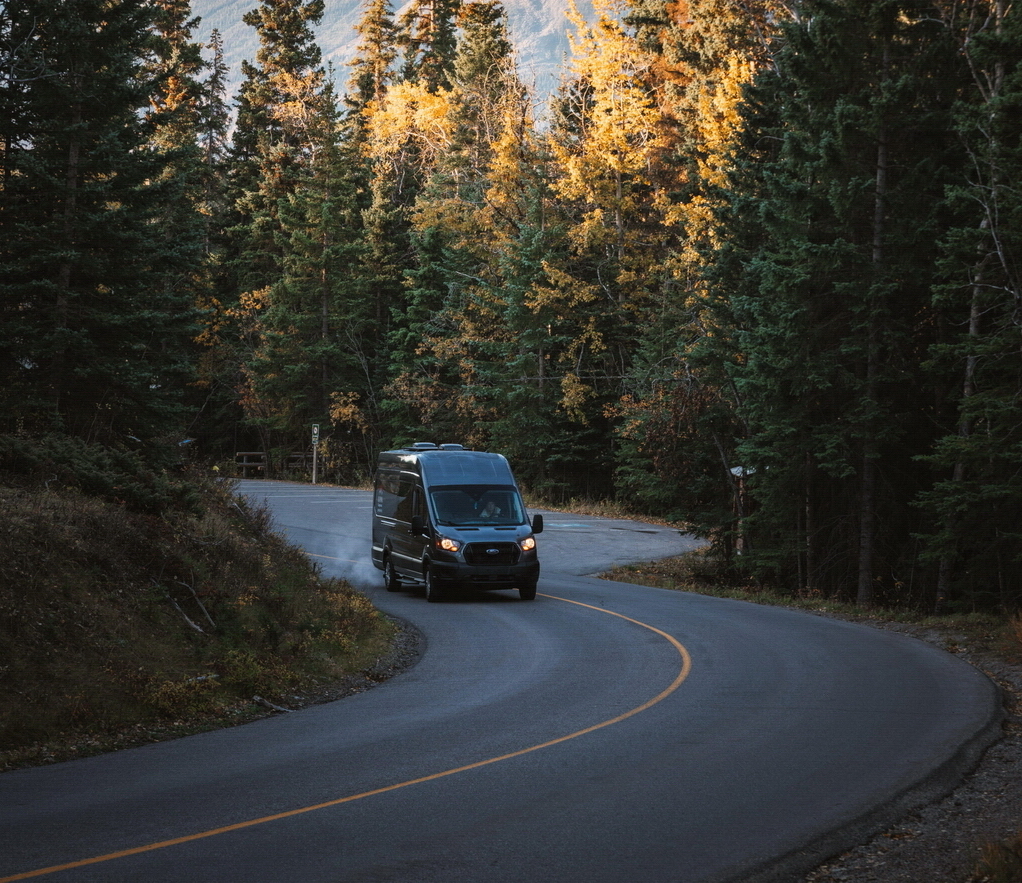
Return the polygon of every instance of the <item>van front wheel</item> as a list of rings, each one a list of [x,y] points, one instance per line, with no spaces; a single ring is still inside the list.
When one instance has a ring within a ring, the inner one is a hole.
[[[436,583],[431,567],[427,564],[424,569],[424,579],[426,600],[429,602],[436,602],[440,600],[442,594]]]
[[[532,582],[519,587],[520,600],[530,601],[535,599],[537,594],[537,582]]]

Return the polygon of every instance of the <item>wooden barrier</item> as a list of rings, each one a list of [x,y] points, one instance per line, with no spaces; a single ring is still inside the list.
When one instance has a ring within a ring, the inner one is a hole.
[[[239,475],[244,478],[260,478],[265,477],[266,473],[267,460],[265,452],[258,451],[254,452],[236,452],[236,464]],[[283,471],[307,470],[312,468],[312,453],[300,452],[288,454],[282,465]]]
[[[265,452],[236,452],[236,464],[239,475],[244,478],[264,477],[266,461]]]

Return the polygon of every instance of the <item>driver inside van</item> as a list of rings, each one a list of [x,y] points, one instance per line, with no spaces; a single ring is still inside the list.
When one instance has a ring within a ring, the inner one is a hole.
[[[486,502],[480,512],[480,517],[484,519],[493,519],[498,517],[502,514],[500,509],[492,499]]]

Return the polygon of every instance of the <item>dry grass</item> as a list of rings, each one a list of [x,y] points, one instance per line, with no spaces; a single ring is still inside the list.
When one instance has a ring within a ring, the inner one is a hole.
[[[944,616],[933,616],[904,608],[861,607],[849,602],[825,597],[819,594],[786,594],[751,582],[741,582],[721,574],[716,563],[705,549],[674,558],[624,567],[603,576],[609,579],[764,604],[792,607],[825,615],[870,623],[898,623],[942,632],[949,650],[957,644],[967,644],[974,649],[998,654],[1013,661],[1022,660],[1022,616],[1009,617],[992,612],[957,613]]]
[[[996,843],[986,843],[981,846],[979,860],[971,879],[976,883],[1019,883],[1022,879],[1022,830],[1015,836]]]
[[[365,669],[389,649],[394,630],[365,597],[340,581],[324,581],[305,556],[271,532],[268,515],[234,498],[229,484],[207,484],[201,507],[148,516],[70,489],[31,487],[1,485],[0,562],[0,769],[70,757],[223,725],[264,712],[251,702],[254,694],[287,705],[287,691],[308,689]]]

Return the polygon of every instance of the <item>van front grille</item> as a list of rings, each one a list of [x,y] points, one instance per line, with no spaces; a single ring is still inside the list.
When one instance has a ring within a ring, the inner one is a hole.
[[[520,554],[520,549],[517,543],[499,543],[472,543],[467,545],[464,552],[465,561],[472,565],[486,565],[505,566],[517,564]]]

